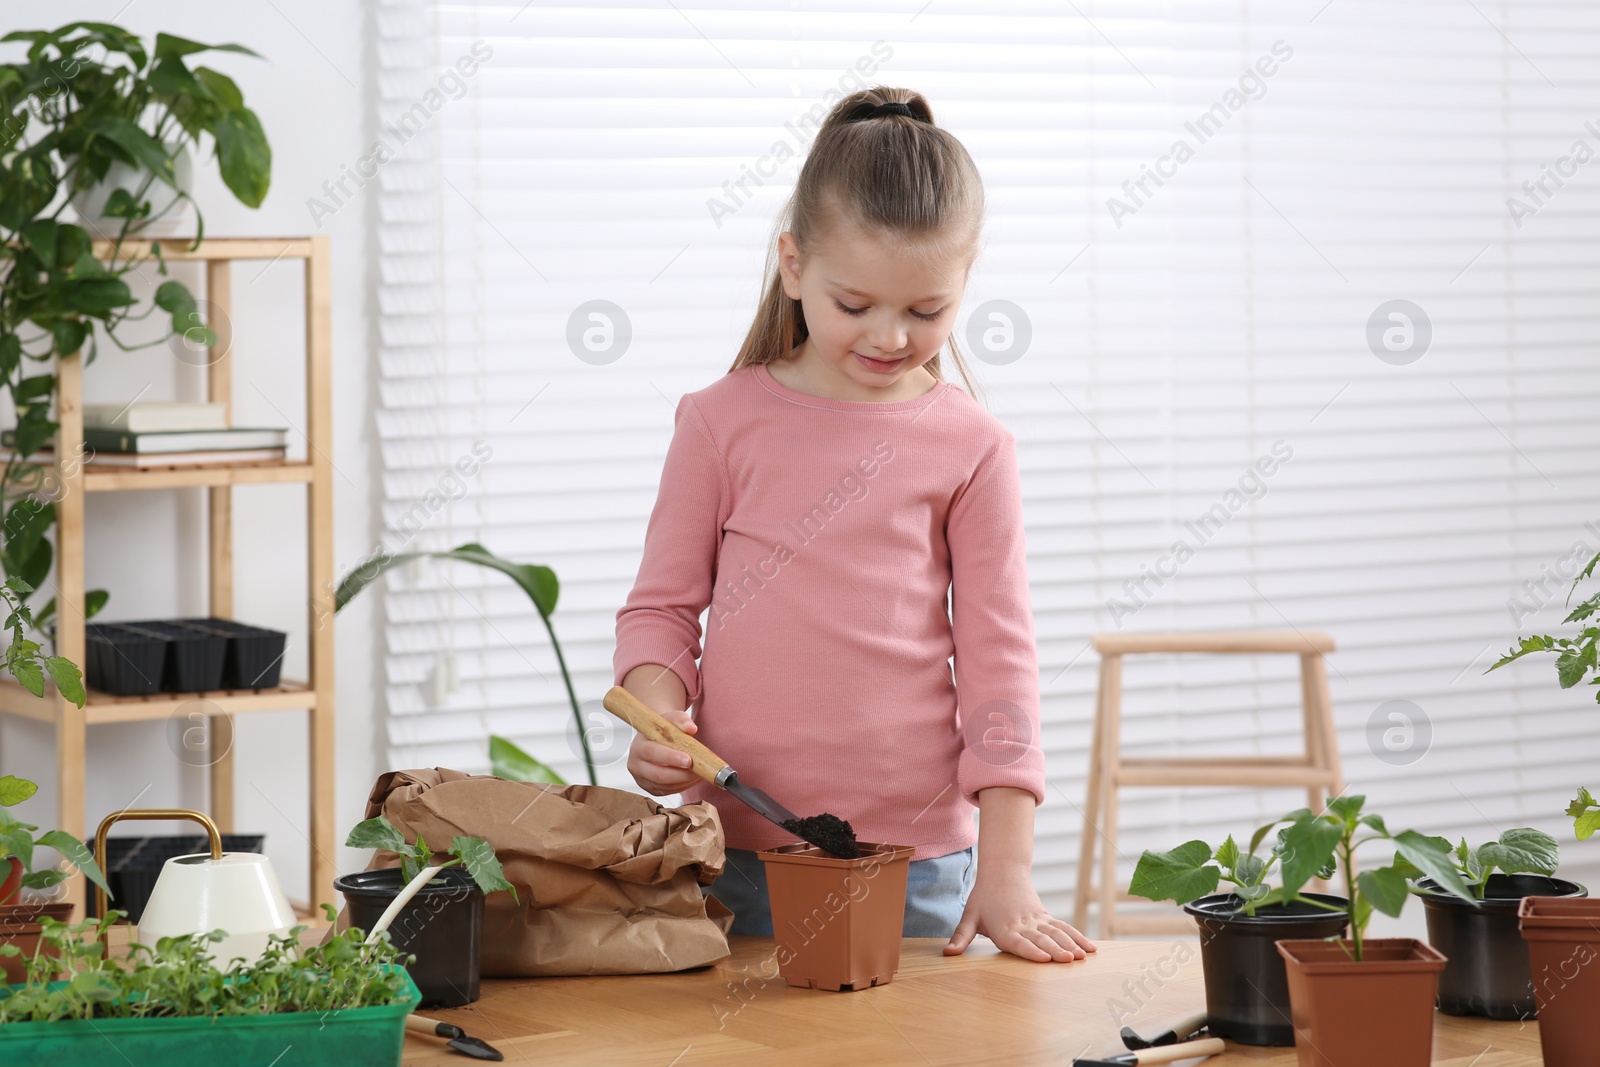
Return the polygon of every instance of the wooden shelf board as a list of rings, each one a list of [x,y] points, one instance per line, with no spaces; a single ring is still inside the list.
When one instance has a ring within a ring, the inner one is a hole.
[[[313,465],[305,462],[263,461],[243,464],[187,464],[138,469],[87,464],[83,468],[85,489],[89,492],[254,484],[309,483],[314,477]]]
[[[193,701],[207,701],[226,714],[313,708],[316,702],[315,692],[301,682],[287,681],[273,689],[218,691],[199,693],[165,693],[144,697],[124,697],[91,690],[83,710],[87,725],[165,719]],[[0,711],[50,723],[56,720],[56,695],[53,688],[47,688],[45,697],[37,698],[13,681],[0,682]]]
[[[309,259],[312,249],[311,238],[256,237],[243,238],[205,239],[198,250],[189,251],[194,242],[192,236],[129,240],[123,241],[121,248],[124,258],[151,255],[151,244],[160,244],[163,258],[168,261],[246,260],[287,258]],[[110,239],[94,240],[94,256],[103,259],[111,255],[112,243]]]

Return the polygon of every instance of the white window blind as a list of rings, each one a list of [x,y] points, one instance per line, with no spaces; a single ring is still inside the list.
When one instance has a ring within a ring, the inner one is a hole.
[[[1557,827],[1565,798],[1600,756],[1591,693],[1558,690],[1548,662],[1482,674],[1516,634],[1557,626],[1564,589],[1548,579],[1581,539],[1600,550],[1597,455],[1600,164],[1561,163],[1581,140],[1600,151],[1592,76],[1600,13],[1583,3],[1223,4],[876,3],[871,5],[384,3],[379,4],[380,130],[396,157],[377,167],[385,522],[392,552],[478,541],[506,557],[554,566],[564,586],[555,622],[578,693],[593,709],[610,683],[614,617],[633,581],[678,397],[724,373],[753,314],[770,228],[810,141],[804,117],[860,83],[916,87],[972,153],[986,179],[991,221],[958,327],[969,357],[985,328],[1014,346],[974,361],[991,408],[1018,436],[1052,794],[1038,813],[1036,874],[1048,904],[1065,908],[1076,856],[1095,672],[1088,634],[1113,629],[1317,629],[1340,641],[1329,667],[1347,777],[1398,825],[1481,840],[1512,824]],[[458,565],[400,572],[386,584],[385,745],[390,764],[486,769],[486,734],[508,734],[573,780],[582,779],[556,659],[531,604],[507,579]],[[1299,737],[1293,658],[1189,658],[1129,663],[1123,736],[1130,751],[1280,751]],[[1123,854],[1243,830],[1298,802],[1293,793],[1152,789],[1123,796]],[[1388,700],[1414,704],[1410,751],[1369,741],[1369,722]],[[621,739],[598,738],[604,784],[628,786]],[[1540,611],[1514,620],[1512,597]]]

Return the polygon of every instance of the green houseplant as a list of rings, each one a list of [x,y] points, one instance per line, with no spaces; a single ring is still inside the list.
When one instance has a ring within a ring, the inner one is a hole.
[[[1441,891],[1476,906],[1478,901],[1453,862],[1447,841],[1408,830],[1391,833],[1380,814],[1364,812],[1364,796],[1338,796],[1321,812],[1297,811],[1283,834],[1281,872],[1284,894],[1291,900],[1314,874],[1333,865],[1344,884],[1351,918],[1349,940],[1283,939],[1276,944],[1285,961],[1300,1067],[1315,1067],[1320,1062],[1362,1064],[1371,1067],[1422,1067],[1430,1062],[1435,1001],[1444,956],[1415,938],[1367,939],[1364,932],[1374,910],[1398,917],[1411,893],[1413,879],[1429,878]],[[1392,846],[1395,859],[1388,865],[1355,872],[1356,851],[1373,841]]]
[[[415,560],[425,558],[469,563],[506,574],[523,590],[535,607],[550,639],[565,686],[581,745],[590,785],[598,785],[596,768],[579,702],[552,619],[559,598],[560,584],[554,570],[544,565],[515,563],[497,556],[479,543],[467,543],[450,550],[391,553],[382,549],[360,563],[341,581],[334,595],[335,612],[340,610],[384,572]],[[506,739],[491,736],[489,747],[494,774],[514,780],[566,784],[554,771]]]
[[[74,865],[96,884],[105,887],[105,879],[89,850],[76,838],[62,830],[51,830],[35,838],[36,826],[20,821],[6,809],[26,801],[38,791],[34,782],[8,774],[0,778],[0,975],[7,982],[20,980],[24,966],[16,953],[4,953],[3,946],[13,946],[20,952],[35,952],[44,933],[44,920],[66,918],[72,911],[71,903],[21,902],[20,895],[22,888],[47,889],[63,881],[68,875],[55,866],[36,869],[36,850],[40,847],[52,848],[68,863]]]
[[[187,201],[177,163],[207,138],[214,146],[223,181],[239,201],[257,208],[269,189],[270,150],[260,124],[235,83],[219,71],[189,64],[202,51],[256,54],[237,44],[213,46],[159,33],[150,49],[136,36],[110,23],[74,22],[52,30],[13,31],[0,41],[27,46],[24,58],[0,64],[0,377],[18,415],[0,482],[4,532],[0,563],[22,601],[49,574],[54,547],[45,535],[55,521],[56,457],[42,464],[34,457],[49,445],[60,426],[52,415],[57,383],[54,364],[86,347],[85,364],[96,357],[96,326],[121,349],[148,347],[180,334],[200,345],[217,343],[187,286],[169,277],[159,244],[133,245],[151,222],[151,202],[144,196],[156,182]],[[62,213],[116,170],[132,178],[104,201],[101,220],[71,220]],[[169,332],[141,346],[124,343],[118,329],[159,309],[170,317]],[[126,277],[153,264],[160,278],[151,306],[140,313]],[[105,591],[91,591],[82,610],[86,618],[105,603]],[[103,262],[93,254],[95,236],[111,243]],[[55,613],[54,602],[39,611],[40,627]],[[197,244],[204,220],[196,210]]]
[[[21,1063],[99,1063],[109,1046],[117,1050],[119,1063],[269,1063],[292,1047],[300,1058],[355,1067],[388,1067],[400,1061],[405,1021],[419,995],[400,964],[404,959],[388,941],[364,943],[358,931],[348,930],[318,945],[301,946],[302,926],[270,941],[267,951],[251,965],[237,958],[227,969],[217,969],[208,949],[224,932],[163,939],[156,947],[129,944],[127,958],[106,956],[98,939],[122,913],[112,910],[106,917],[74,925],[46,919],[43,949],[26,959],[26,982],[0,989],[0,1039],[9,1060]],[[16,949],[0,948],[0,954],[18,957]]]
[[[1293,1046],[1295,1029],[1289,1024],[1289,995],[1284,961],[1274,944],[1282,938],[1323,938],[1341,935],[1347,927],[1346,900],[1332,895],[1298,893],[1296,899],[1286,899],[1283,888],[1268,882],[1284,857],[1284,819],[1258,827],[1243,850],[1230,835],[1215,849],[1202,840],[1191,840],[1167,852],[1144,851],[1136,865],[1130,885],[1131,895],[1181,904],[1199,927],[1201,963],[1205,981],[1208,1025],[1212,1035],[1251,1045]],[[1118,1003],[1119,1013],[1135,1014],[1138,1005]],[[1264,855],[1257,854],[1269,840],[1272,845]],[[1318,872],[1323,878],[1332,875],[1331,867]],[[1225,883],[1229,890],[1216,892]]]
[[[398,854],[402,866],[375,869],[344,875],[335,880],[335,888],[345,897],[350,925],[365,931],[386,930],[398,948],[414,956],[407,968],[421,993],[423,1006],[457,1006],[477,1000],[479,992],[485,894],[506,889],[516,899],[516,889],[506,878],[492,846],[481,839],[456,835],[442,859],[421,837],[409,844],[399,829],[380,814],[355,826],[345,842],[348,847],[371,848]]]
[[[1435,883],[1400,861],[1399,866],[1412,880],[1425,909],[1429,943],[1447,958],[1439,978],[1438,1009],[1452,1015],[1478,1015],[1500,1020],[1527,1019],[1537,1014],[1527,947],[1518,930],[1517,912],[1523,897],[1583,897],[1587,891],[1582,885],[1554,877],[1559,859],[1558,843],[1548,834],[1530,827],[1505,830],[1497,839],[1472,849],[1463,838],[1449,854],[1458,874],[1474,894],[1475,903],[1467,903],[1439,890]],[[1436,843],[1449,847],[1442,837]]]

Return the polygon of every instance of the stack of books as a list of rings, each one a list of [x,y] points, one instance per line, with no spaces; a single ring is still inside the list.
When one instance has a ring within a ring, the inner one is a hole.
[[[95,467],[109,466],[139,468],[282,461],[286,452],[287,430],[280,428],[229,427],[225,405],[216,403],[158,402],[123,404],[85,404],[83,410],[84,440],[87,462]],[[32,457],[40,462],[50,462],[54,453],[44,448]],[[6,447],[13,444],[13,431],[5,431],[0,440]]]

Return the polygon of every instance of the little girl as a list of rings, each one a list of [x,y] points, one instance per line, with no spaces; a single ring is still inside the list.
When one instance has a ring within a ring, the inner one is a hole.
[[[1030,880],[1034,808],[1044,800],[1037,661],[1026,573],[1019,479],[1013,434],[941,372],[944,344],[969,390],[973,388],[951,332],[978,246],[984,206],[980,174],[958,139],[935,125],[925,98],[910,90],[875,87],[841,99],[819,131],[785,212],[760,309],[732,367],[721,380],[681,398],[636,582],[616,621],[615,682],[707,745],[755,785],[801,816],[830,812],[849,821],[862,841],[913,845],[903,936],[949,938],[945,954],[960,954],[978,933],[1021,958],[1043,962],[1081,959],[1096,946],[1044,907]],[[728,869],[708,891],[734,910],[734,934],[772,935],[764,868],[755,851],[795,839],[687,771],[689,757],[640,737],[631,746],[627,768],[644,791],[716,804],[726,834]],[[708,609],[702,654],[700,615]]]

